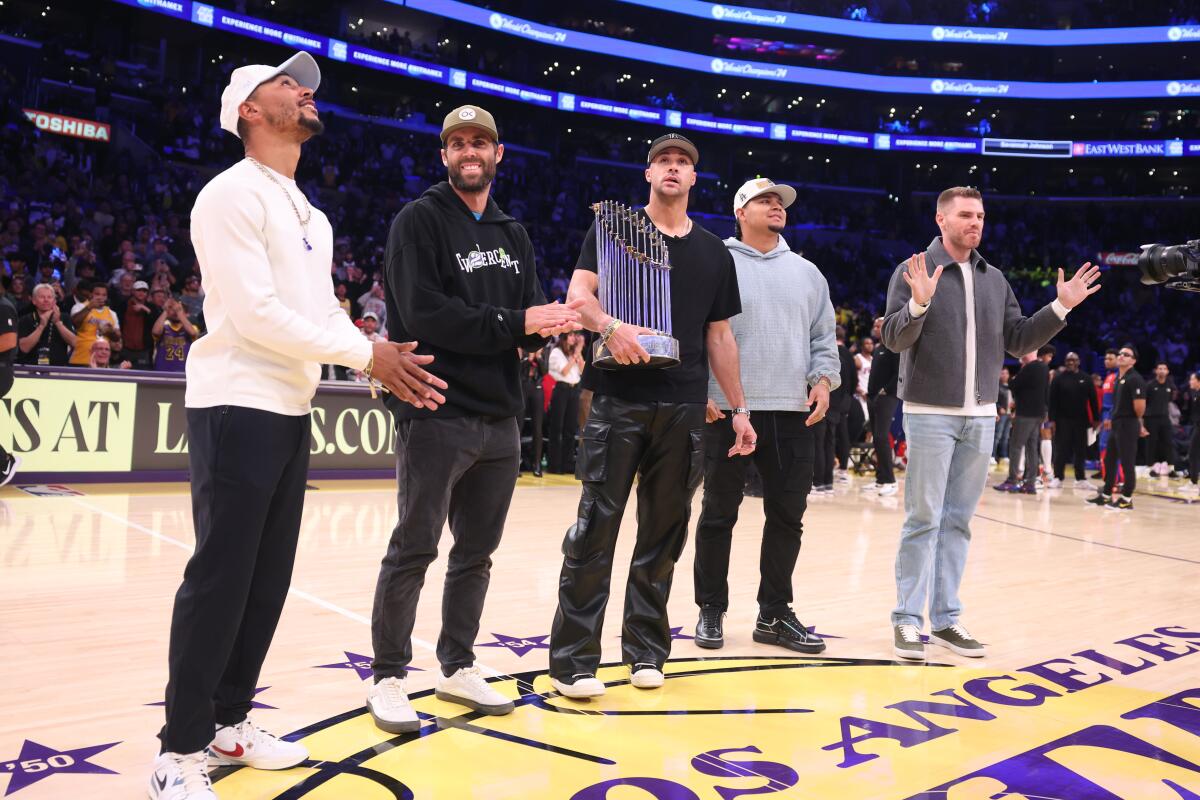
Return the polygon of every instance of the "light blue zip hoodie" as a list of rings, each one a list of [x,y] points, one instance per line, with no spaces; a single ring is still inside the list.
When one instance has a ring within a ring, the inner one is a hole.
[[[827,281],[814,264],[792,251],[781,236],[776,247],[765,254],[735,238],[724,240],[734,259],[743,312],[729,320],[738,345],[742,386],[750,411],[808,411],[808,387],[825,375],[836,389],[840,384],[840,364],[835,337],[835,318]],[[709,395],[722,410],[732,408],[715,380],[710,376]]]

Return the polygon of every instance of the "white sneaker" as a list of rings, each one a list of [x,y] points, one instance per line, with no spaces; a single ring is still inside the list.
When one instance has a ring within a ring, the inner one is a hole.
[[[840,483],[851,483],[851,478],[847,470],[840,469],[835,471],[835,480]]]
[[[864,485],[861,489],[862,492],[867,493],[874,493],[878,491],[881,485],[877,483],[872,482]]]
[[[630,667],[631,675],[630,683],[636,688],[643,689],[654,689],[661,688],[664,683],[664,673],[653,664],[636,664]]]
[[[217,800],[208,773],[208,759],[205,750],[190,754],[162,753],[156,758],[149,783],[148,794],[152,800]]]
[[[404,679],[395,677],[387,677],[375,683],[373,678],[368,678],[367,708],[378,728],[387,732],[396,734],[414,732],[421,728],[421,723],[407,696]]]
[[[1079,490],[1095,491],[1099,487],[1087,480],[1083,480],[1074,482],[1074,489]]]
[[[878,491],[879,497],[887,497],[896,495],[898,492],[898,484],[894,482],[880,485]]]
[[[437,698],[444,701],[459,704],[488,715],[505,715],[511,713],[515,707],[513,701],[493,688],[484,678],[476,666],[461,668],[448,678],[439,674],[435,692]]]
[[[236,725],[219,727],[208,748],[209,764],[213,766],[230,765],[239,765],[266,770],[281,770],[297,766],[308,758],[309,754],[306,747],[298,743],[285,741],[259,728],[248,718]]]
[[[572,676],[571,682],[566,682],[551,678],[552,684],[556,691],[565,697],[578,699],[604,696],[606,688],[593,674],[588,674],[579,674]]]
[[[1047,484],[1047,488],[1052,489],[1060,489],[1062,486],[1062,482],[1059,478],[1054,478]]]

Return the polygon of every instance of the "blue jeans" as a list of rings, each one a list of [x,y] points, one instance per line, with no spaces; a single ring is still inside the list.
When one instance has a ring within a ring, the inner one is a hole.
[[[946,415],[906,414],[903,421],[909,450],[905,493],[905,516],[896,563],[897,606],[892,613],[892,624],[912,624],[922,628],[927,599],[932,630],[941,630],[955,623],[961,612],[958,591],[965,566],[971,536],[969,525],[985,484],[994,437],[995,417],[966,417]]]
[[[998,459],[1009,458],[1009,437],[1012,421],[1012,417],[1008,414],[1000,415],[996,424],[992,457]]]

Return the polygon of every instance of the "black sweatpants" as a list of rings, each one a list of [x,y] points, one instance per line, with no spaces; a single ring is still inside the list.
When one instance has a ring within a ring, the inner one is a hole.
[[[879,395],[872,400],[872,429],[873,442],[876,458],[876,484],[895,483],[893,448],[890,439],[890,431],[899,399],[893,396]]]
[[[411,638],[419,597],[429,564],[435,560],[440,536],[448,518],[454,543],[449,553],[442,602],[442,626],[435,652],[445,676],[474,663],[473,648],[490,579],[491,556],[499,545],[518,474],[520,455],[519,426],[516,417],[490,418],[479,417],[439,418],[403,420],[397,427],[397,520],[379,573],[372,614],[373,670],[375,678],[404,677],[412,656]]]
[[[212,741],[216,725],[236,725],[248,715],[259,674],[277,625],[289,588],[302,513],[310,447],[310,417],[284,415],[238,406],[187,409],[190,476],[196,548],[185,569],[183,581],[175,597],[169,644],[169,680],[166,691],[166,722],[160,734],[163,752],[190,753],[202,750]]]
[[[1082,481],[1086,479],[1087,432],[1089,427],[1087,421],[1081,418],[1060,418],[1055,421],[1053,437],[1053,476],[1061,481],[1065,475],[1065,467],[1067,463],[1073,463],[1075,481]]]
[[[550,473],[565,473],[573,471],[574,465],[580,390],[579,384],[571,385],[560,382],[555,385],[552,393],[549,414],[549,425],[550,439],[548,469]]]
[[[805,423],[809,412],[763,411],[752,414],[758,443],[752,456],[727,456],[735,440],[731,416],[726,410],[726,417],[706,426],[703,506],[696,532],[696,550],[694,566],[695,599],[698,606],[714,605],[725,611],[729,605],[728,576],[732,536],[742,498],[745,471],[752,460],[762,477],[765,518],[760,553],[760,578],[758,602],[761,613],[768,618],[778,617],[792,602],[792,576],[800,550],[807,497],[812,485],[815,435]]]
[[[1200,423],[1193,424],[1193,429],[1188,451],[1189,463],[1189,475],[1190,481],[1194,484],[1200,483]]]
[[[1166,462],[1174,469],[1176,457],[1172,425],[1168,416],[1146,416],[1144,422],[1149,434],[1147,445],[1146,458],[1147,463],[1154,464],[1161,462]]]
[[[581,438],[576,474],[583,484],[577,522],[569,528],[563,543],[564,560],[559,583],[558,603],[550,639],[550,675],[555,678],[570,680],[573,675],[597,672],[601,655],[600,635],[610,591],[610,578],[618,531],[634,478],[638,476],[638,532],[627,582],[622,634],[622,658],[626,664],[651,663],[661,667],[669,655],[671,640],[667,606],[675,565],[686,541],[691,498],[702,476],[705,405],[701,403],[629,402],[607,395],[595,395]]]
[[[1104,494],[1112,494],[1116,486],[1118,460],[1124,476],[1124,483],[1122,487],[1122,495],[1131,498],[1136,487],[1136,458],[1141,425],[1136,417],[1113,418],[1104,459],[1105,475]]]
[[[522,386],[524,402],[524,413],[530,420],[531,443],[530,464],[531,471],[541,469],[543,455],[544,439],[544,418],[545,414],[544,397],[544,391],[541,384],[525,381]]]

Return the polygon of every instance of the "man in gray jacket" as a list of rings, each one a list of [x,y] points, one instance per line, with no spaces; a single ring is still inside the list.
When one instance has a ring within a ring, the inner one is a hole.
[[[824,641],[800,622],[792,609],[791,580],[801,546],[802,520],[813,479],[815,434],[812,429],[828,411],[830,391],[840,384],[834,313],[826,280],[813,264],[792,251],[779,233],[786,227],[786,209],[797,197],[793,188],[761,178],[745,183],[733,197],[737,235],[724,242],[732,254],[742,297],[742,312],[730,320],[740,356],[742,385],[758,438],[756,450],[749,457],[735,454],[736,436],[731,421],[733,409],[715,379],[710,376],[705,448],[705,476],[702,512],[697,526],[694,571],[696,603],[701,607],[695,643],[710,650],[723,646],[722,618],[728,606],[728,574],[732,532],[742,500],[746,468],[752,457],[762,477],[765,518],[760,559],[759,611],[752,639],[804,653],[819,653],[825,649]]]
[[[958,621],[962,610],[958,595],[970,539],[969,523],[984,487],[994,435],[998,378],[1005,350],[1016,357],[1042,346],[1063,328],[1068,311],[1099,290],[1099,269],[1085,263],[1069,282],[1060,268],[1056,299],[1027,319],[1004,275],[977,252],[985,220],[982,197],[976,188],[956,187],[940,193],[935,217],[941,233],[926,250],[898,266],[890,280],[883,334],[884,346],[901,354],[898,394],[905,402],[904,425],[908,447],[904,521],[896,564],[897,606],[892,613],[895,655],[905,659],[924,660],[925,648],[919,637],[928,600],[932,642],[968,657],[984,656],[984,648]],[[942,277],[949,285],[937,292]]]

